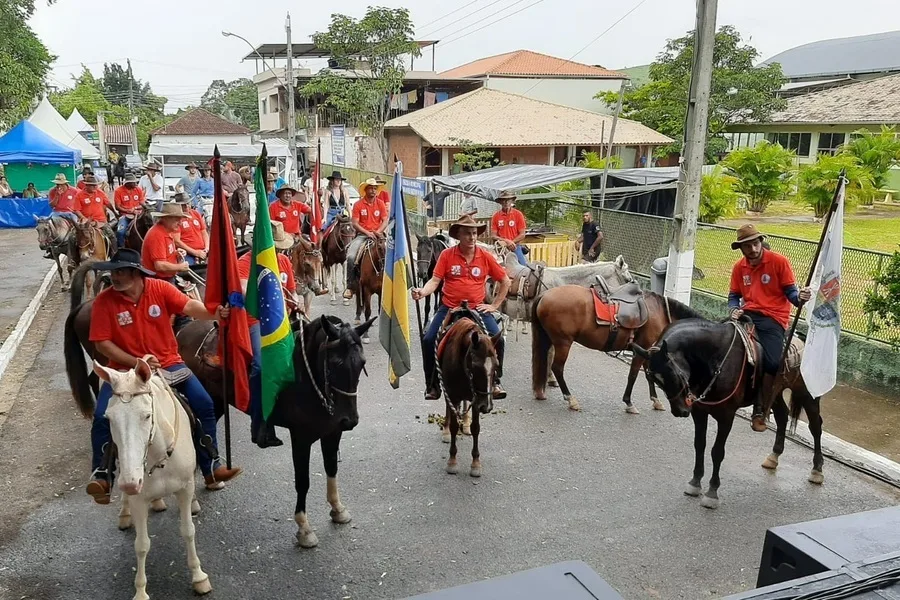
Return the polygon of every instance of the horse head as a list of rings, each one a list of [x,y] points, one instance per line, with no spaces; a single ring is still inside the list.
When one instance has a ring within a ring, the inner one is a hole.
[[[614,276],[617,281],[615,282],[619,285],[623,285],[627,283],[634,283],[635,280],[623,256],[619,255],[613,262],[614,270]]]
[[[499,363],[495,348],[495,340],[475,327],[467,336],[468,347],[465,353],[463,364],[464,374],[470,382],[473,400],[472,407],[482,414],[489,414],[493,409],[493,394],[494,380]]]
[[[68,237],[71,232],[71,222],[64,218],[52,216],[50,217],[39,217],[35,215],[36,227],[40,249],[45,250],[54,245],[58,245],[66,242]]]
[[[416,234],[417,240],[418,241],[416,251],[417,258],[416,263],[416,276],[424,285],[429,279],[433,261],[436,260],[436,255],[434,241],[431,237]]]
[[[245,183],[236,188],[229,199],[229,210],[235,214],[249,214],[250,210],[249,191]]]
[[[645,368],[647,375],[653,382],[661,387],[669,400],[672,414],[677,417],[686,417],[690,414],[694,396],[690,387],[691,370],[690,365],[681,351],[671,349],[667,340],[670,329],[665,332],[658,343],[646,350],[635,343],[630,344],[631,350],[646,361]]]
[[[345,246],[349,244],[356,235],[356,231],[353,226],[350,217],[343,213],[341,213],[336,219],[337,223],[335,228],[340,238],[342,245]]]
[[[322,281],[322,274],[324,263],[323,255],[321,250],[301,235],[290,251],[290,257],[295,277],[299,283],[304,284],[308,287],[315,281]]]

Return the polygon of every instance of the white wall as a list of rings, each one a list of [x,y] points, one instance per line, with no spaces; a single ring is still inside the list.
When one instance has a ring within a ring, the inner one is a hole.
[[[598,92],[617,91],[621,88],[621,79],[553,79],[492,77],[485,81],[485,86],[491,89],[517,94],[540,100],[599,113],[612,114],[613,110],[602,101],[593,99]]]
[[[169,144],[252,144],[251,134],[240,134],[238,135],[152,135],[153,142]]]
[[[345,167],[376,172],[385,172],[385,166],[377,144],[373,138],[364,135],[359,129],[347,127],[345,131]],[[322,128],[317,131],[311,132],[309,138],[312,142],[321,141],[323,163],[332,164],[332,141],[330,128]],[[308,155],[312,163],[315,159],[315,150],[309,150]]]

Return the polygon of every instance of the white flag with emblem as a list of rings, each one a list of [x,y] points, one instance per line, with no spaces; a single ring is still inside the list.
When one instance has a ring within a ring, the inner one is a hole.
[[[812,306],[807,312],[808,332],[801,367],[801,372],[808,390],[813,397],[820,397],[832,389],[836,384],[838,347],[841,329],[840,312],[841,282],[841,263],[843,244],[843,223],[845,191],[845,180],[842,179],[839,184],[837,207],[829,223],[816,269],[811,284],[813,293]]]

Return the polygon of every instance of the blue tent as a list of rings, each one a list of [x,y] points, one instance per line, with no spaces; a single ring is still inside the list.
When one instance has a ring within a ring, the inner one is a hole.
[[[81,162],[81,150],[70,148],[58,142],[28,121],[22,121],[0,139],[0,163],[75,164]]]

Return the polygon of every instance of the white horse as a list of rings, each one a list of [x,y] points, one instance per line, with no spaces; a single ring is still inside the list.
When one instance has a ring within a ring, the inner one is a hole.
[[[195,543],[195,528],[191,518],[195,484],[196,458],[188,417],[174,393],[159,375],[154,375],[146,362],[140,359],[135,368],[127,372],[119,372],[94,363],[94,373],[112,386],[112,395],[106,415],[109,421],[112,439],[118,450],[118,487],[123,493],[123,504],[119,519],[119,529],[126,529],[133,523],[136,529],[135,548],[137,559],[134,600],[147,600],[145,563],[151,544],[148,532],[148,513],[152,501],[175,494],[180,508],[180,532],[186,544],[188,561],[194,593],[202,595],[212,590],[208,575],[202,571]]]

